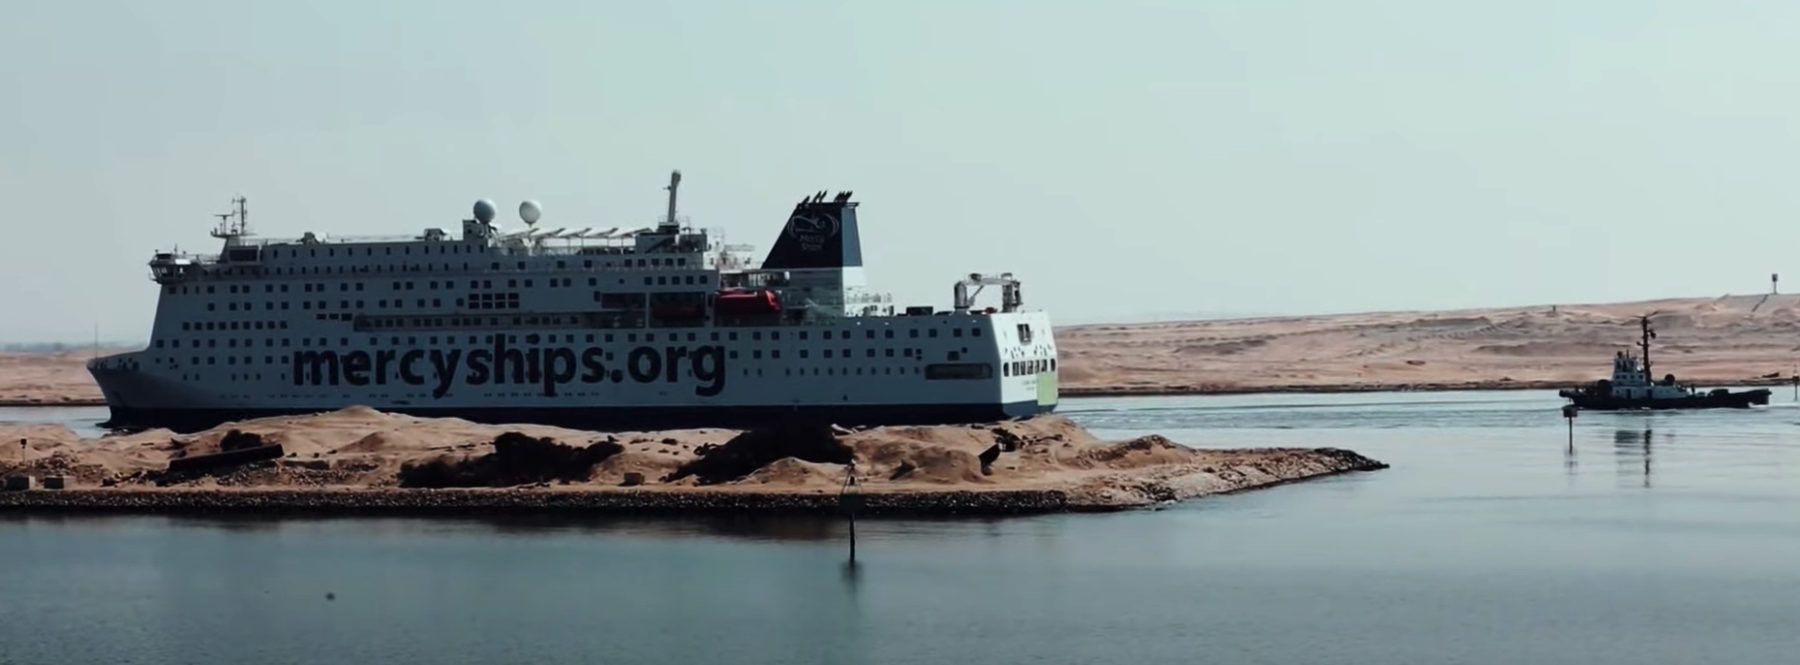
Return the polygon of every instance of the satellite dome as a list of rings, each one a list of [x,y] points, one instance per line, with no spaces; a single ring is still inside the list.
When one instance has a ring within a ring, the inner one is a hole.
[[[492,200],[486,199],[481,199],[476,201],[473,207],[474,216],[479,221],[485,224],[491,223],[496,214],[496,207]]]
[[[519,207],[519,217],[528,225],[534,224],[541,218],[542,212],[541,204],[534,200],[524,200]]]

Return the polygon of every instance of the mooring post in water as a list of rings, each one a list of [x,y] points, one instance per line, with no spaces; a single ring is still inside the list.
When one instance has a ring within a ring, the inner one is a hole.
[[[847,476],[841,490],[839,499],[840,509],[844,510],[848,517],[849,533],[849,564],[854,567],[856,559],[855,511],[860,506],[862,498],[856,480],[856,468],[853,458],[847,466]]]
[[[1562,413],[1568,424],[1568,447],[1569,451],[1573,452],[1573,420],[1576,418],[1578,409],[1573,405],[1566,405],[1562,407]]]

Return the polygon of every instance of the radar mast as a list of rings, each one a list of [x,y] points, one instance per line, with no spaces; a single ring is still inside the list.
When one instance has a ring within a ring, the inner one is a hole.
[[[240,194],[231,198],[232,210],[226,213],[214,214],[220,221],[211,233],[213,237],[226,240],[228,245],[235,244],[242,237],[250,234],[247,218],[247,198]]]

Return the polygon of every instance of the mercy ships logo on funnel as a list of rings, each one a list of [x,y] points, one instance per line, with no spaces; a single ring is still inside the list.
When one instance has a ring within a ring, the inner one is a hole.
[[[823,249],[828,241],[839,233],[840,225],[836,216],[827,211],[815,211],[797,212],[789,218],[785,233],[799,244],[800,249],[814,253]]]

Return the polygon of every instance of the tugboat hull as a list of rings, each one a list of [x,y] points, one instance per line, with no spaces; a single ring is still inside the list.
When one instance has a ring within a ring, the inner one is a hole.
[[[1590,392],[1586,390],[1564,390],[1558,394],[1571,400],[1577,408],[1590,410],[1681,409],[1730,408],[1747,408],[1754,405],[1764,405],[1768,403],[1771,392],[1765,388],[1738,392],[1719,391],[1676,398],[1628,398]]]

